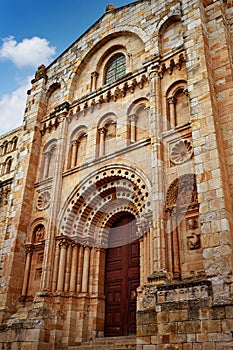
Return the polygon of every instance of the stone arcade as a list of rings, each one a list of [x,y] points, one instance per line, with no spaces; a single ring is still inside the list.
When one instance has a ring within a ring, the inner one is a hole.
[[[28,93],[23,126],[0,137],[0,245],[1,249],[0,330],[0,348],[15,350],[83,349],[86,341],[86,349],[102,348],[117,349],[119,338],[128,348],[140,350],[216,350],[233,349],[233,226],[233,83],[232,48],[233,2],[226,0],[140,0],[119,8],[108,5],[102,17],[48,67],[40,65]],[[103,342],[109,338],[115,340],[112,344]]]

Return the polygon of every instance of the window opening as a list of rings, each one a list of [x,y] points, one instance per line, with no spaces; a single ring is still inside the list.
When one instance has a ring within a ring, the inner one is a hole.
[[[124,55],[122,54],[118,54],[113,57],[110,60],[107,66],[105,79],[105,83],[112,83],[118,79],[125,75],[126,69],[126,60]]]

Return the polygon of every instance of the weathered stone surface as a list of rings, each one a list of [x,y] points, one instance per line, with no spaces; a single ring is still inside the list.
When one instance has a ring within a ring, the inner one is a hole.
[[[87,349],[107,346],[111,349],[124,349],[124,344],[93,342],[104,337],[110,329],[116,335],[136,333],[135,343],[128,343],[128,348],[140,350],[220,350],[232,348],[233,315],[232,244],[233,152],[232,49],[233,1],[214,0],[172,0],[160,1],[140,0],[119,8],[108,4],[105,14],[48,67],[41,65],[36,72],[28,95],[22,127],[0,136],[0,348],[14,350]],[[116,237],[112,234],[121,220],[126,219],[132,223],[122,236],[119,230]],[[111,244],[118,244],[111,256]]]

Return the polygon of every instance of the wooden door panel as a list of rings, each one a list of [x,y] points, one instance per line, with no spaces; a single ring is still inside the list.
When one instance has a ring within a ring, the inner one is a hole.
[[[112,232],[110,229],[110,247],[106,252],[105,288],[106,303],[105,312],[105,336],[112,336],[125,335],[136,332],[136,290],[139,285],[139,241],[135,239],[136,227],[132,216],[125,216],[115,223]],[[115,246],[116,242],[121,241],[122,246]]]

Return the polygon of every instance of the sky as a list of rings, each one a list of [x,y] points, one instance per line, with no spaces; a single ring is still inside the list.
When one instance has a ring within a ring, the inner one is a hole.
[[[69,0],[63,1],[59,0],[55,1],[51,0],[0,0],[0,135],[5,133],[21,125],[22,124],[27,94],[26,93],[31,86],[31,82],[39,65],[43,64],[48,65],[65,50],[105,13],[106,6],[111,3],[117,8],[133,2],[133,0],[114,0],[111,2],[107,0]]]

